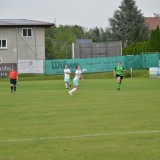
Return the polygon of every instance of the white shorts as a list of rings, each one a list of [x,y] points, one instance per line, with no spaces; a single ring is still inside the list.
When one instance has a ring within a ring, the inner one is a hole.
[[[73,84],[74,86],[78,86],[79,84],[79,82],[78,84],[79,80],[73,80]]]
[[[70,78],[66,78],[65,76],[64,81],[66,82],[70,82]]]

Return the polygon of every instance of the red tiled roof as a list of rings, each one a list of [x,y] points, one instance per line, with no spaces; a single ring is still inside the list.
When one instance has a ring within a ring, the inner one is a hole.
[[[150,30],[153,30],[157,28],[158,25],[160,28],[160,17],[145,17],[145,21],[148,26]]]

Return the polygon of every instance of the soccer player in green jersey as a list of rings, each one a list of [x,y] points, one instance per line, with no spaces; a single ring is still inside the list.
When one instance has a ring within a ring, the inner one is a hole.
[[[116,66],[113,72],[114,72],[114,75],[117,79],[117,89],[120,90],[121,84],[123,77],[123,72],[125,71],[124,67],[123,67],[121,62],[119,60],[118,65],[119,66]]]

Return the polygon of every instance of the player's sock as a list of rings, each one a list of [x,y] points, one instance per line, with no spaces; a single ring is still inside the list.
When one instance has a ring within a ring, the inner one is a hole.
[[[117,83],[117,88],[120,89],[121,83]]]
[[[69,92],[74,93],[72,92],[76,91],[76,88],[74,88]]]
[[[67,83],[66,82],[65,84],[66,90],[68,87]]]
[[[119,84],[119,90],[121,86],[121,81]]]
[[[11,88],[11,92],[13,92],[13,86],[9,87]]]
[[[14,86],[14,92],[16,92],[16,86]]]

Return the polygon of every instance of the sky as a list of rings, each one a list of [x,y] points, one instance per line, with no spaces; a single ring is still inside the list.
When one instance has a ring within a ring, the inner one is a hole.
[[[118,8],[121,4],[122,0],[0,0],[0,19],[26,19],[35,20],[54,23],[57,25],[55,26],[62,25],[78,25],[89,29],[90,28],[100,27],[105,28],[109,26],[108,19],[112,17],[113,17],[114,11],[118,9]],[[160,0],[136,0],[136,6],[140,9],[142,14],[146,17],[154,17],[154,13],[160,13]]]

